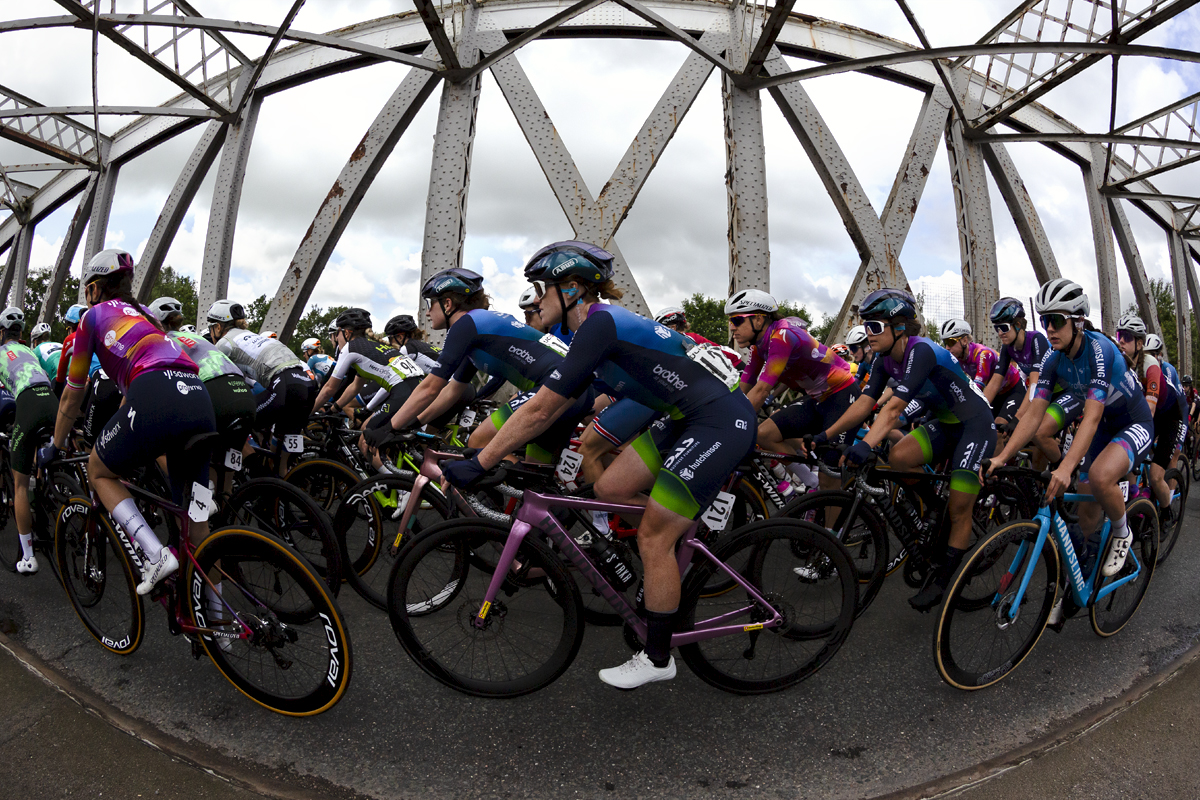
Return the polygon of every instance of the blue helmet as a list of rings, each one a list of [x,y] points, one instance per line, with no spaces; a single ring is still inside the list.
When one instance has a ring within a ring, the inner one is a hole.
[[[524,274],[529,282],[540,281],[549,284],[561,283],[573,279],[592,284],[604,284],[612,278],[614,256],[606,250],[586,242],[578,241],[563,241],[546,246],[533,255],[525,267]]]
[[[461,268],[450,268],[437,273],[427,280],[421,290],[421,298],[435,298],[447,293],[453,292],[470,295],[482,290],[483,277],[473,271]]]
[[[68,308],[64,316],[66,322],[73,324],[78,324],[83,314],[87,309],[86,305],[78,304],[74,304]]]
[[[897,289],[881,289],[870,293],[863,301],[859,309],[859,315],[864,320],[887,320],[896,317],[916,318],[917,314],[916,300],[910,293]]]
[[[1018,319],[1025,319],[1025,311],[1022,303],[1019,299],[1011,297],[1003,297],[995,302],[990,309],[989,318],[992,323],[1012,322]]]

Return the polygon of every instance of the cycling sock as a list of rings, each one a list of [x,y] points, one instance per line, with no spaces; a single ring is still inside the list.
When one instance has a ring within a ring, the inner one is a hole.
[[[951,577],[961,564],[967,551],[966,550],[948,546],[946,552],[943,568],[935,575],[934,580],[943,588],[948,585]]]
[[[801,481],[801,483],[811,490],[816,488],[819,484],[819,480],[817,475],[808,465],[794,462],[787,465],[787,469]]]
[[[128,498],[117,505],[112,512],[112,517],[137,543],[152,563],[157,563],[164,547],[147,524],[137,508],[133,498]]]
[[[664,668],[670,663],[670,642],[674,624],[674,618],[678,608],[668,612],[656,612],[647,610],[643,613],[647,623],[646,655],[654,666],[658,668]]]
[[[30,559],[34,554],[32,544],[32,534],[19,534],[19,537],[22,548],[24,559]]]
[[[1124,538],[1130,536],[1127,524],[1127,516],[1123,513],[1120,518],[1112,521],[1112,534],[1114,538]]]

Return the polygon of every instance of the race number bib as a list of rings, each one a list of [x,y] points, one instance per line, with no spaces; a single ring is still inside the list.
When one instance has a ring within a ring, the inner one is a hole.
[[[739,385],[740,375],[721,349],[715,345],[701,343],[691,348],[687,353],[689,358],[700,365],[724,383],[727,388],[733,389]]]
[[[213,493],[209,486],[193,482],[192,498],[188,510],[189,518],[193,521],[199,523],[207,521],[213,508]]]
[[[1130,495],[1130,481],[1122,481],[1118,483],[1121,490],[1124,501],[1128,503]]]
[[[569,484],[573,483],[579,472],[583,459],[579,453],[568,449],[564,449],[561,454],[556,470],[556,474],[564,483]]]
[[[303,436],[296,434],[284,435],[284,448],[286,452],[293,453],[301,453],[303,450]]]
[[[708,526],[711,531],[716,532],[725,530],[733,510],[735,496],[725,492],[719,492],[717,496],[701,517],[702,521]]]
[[[242,468],[243,453],[237,449],[231,448],[226,451],[224,462],[227,468],[239,472]]]
[[[548,333],[539,339],[540,343],[562,356],[566,356],[568,352],[568,345],[560,339],[552,334]]]
[[[425,372],[413,359],[407,356],[402,355],[392,358],[389,362],[389,367],[398,375],[403,379],[425,376]]]
[[[461,413],[458,420],[458,424],[462,427],[469,427],[474,424],[476,417],[476,413],[474,409],[467,408]]]

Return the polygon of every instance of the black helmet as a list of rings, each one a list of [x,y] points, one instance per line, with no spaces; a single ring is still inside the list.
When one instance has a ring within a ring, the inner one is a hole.
[[[614,256],[606,250],[586,242],[578,241],[563,241],[546,246],[533,255],[525,267],[524,274],[527,280],[553,284],[575,279],[591,284],[603,284],[612,278]]]
[[[384,332],[386,336],[395,336],[401,334],[409,334],[419,329],[412,315],[401,314],[389,319],[385,327]]]
[[[1003,297],[995,302],[990,309],[989,318],[992,323],[1012,322],[1016,320],[1025,318],[1025,311],[1022,303],[1019,299],[1012,297]]]
[[[1191,386],[1193,383],[1193,379],[1191,375],[1183,375],[1181,381],[1184,386]]]
[[[367,310],[360,308],[350,308],[338,315],[336,319],[335,323],[339,329],[361,330],[365,330],[371,327],[371,318],[370,314]]]
[[[421,298],[435,298],[447,293],[454,292],[466,295],[472,295],[482,289],[483,277],[473,271],[461,268],[450,268],[437,273],[427,280],[421,290]]]
[[[870,293],[863,301],[859,309],[859,314],[863,320],[878,319],[886,320],[896,317],[915,318],[917,314],[916,301],[910,293],[896,289],[881,289]]]

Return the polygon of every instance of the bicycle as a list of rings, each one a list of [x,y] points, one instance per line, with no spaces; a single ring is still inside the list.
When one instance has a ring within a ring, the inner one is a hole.
[[[993,533],[969,556],[949,587],[933,641],[933,655],[940,676],[953,687],[972,691],[991,686],[1016,669],[1040,639],[1056,601],[1060,582],[1069,588],[1063,599],[1064,620],[1088,608],[1093,630],[1102,637],[1112,636],[1124,627],[1140,605],[1152,577],[1157,559],[1158,521],[1154,506],[1144,498],[1129,504],[1126,513],[1133,543],[1122,571],[1108,579],[1099,574],[1111,533],[1111,521],[1105,520],[1099,532],[1098,547],[1092,562],[1081,565],[1069,526],[1077,520],[1063,504],[1093,501],[1092,495],[1068,493],[1053,503],[1042,506],[1032,520],[1015,521]],[[1050,473],[1042,473],[1041,480],[1048,484]]]
[[[79,467],[86,457],[71,459],[65,459],[45,469],[36,469],[31,477],[29,498],[33,521],[31,532],[33,548],[46,556],[44,563],[54,564],[52,522],[58,509],[68,498],[81,493],[81,477]],[[23,556],[15,519],[15,492],[10,458],[9,431],[0,432],[0,566],[12,573],[16,571],[16,564]],[[53,429],[49,426],[30,432],[39,447],[50,439]]]
[[[1163,564],[1175,546],[1182,530],[1186,509],[1187,498],[1190,490],[1190,476],[1186,469],[1171,468],[1164,472],[1164,479],[1172,493],[1172,498],[1166,509],[1162,507],[1151,485],[1149,472],[1150,466],[1149,462],[1143,462],[1139,469],[1133,487],[1126,480],[1121,483],[1130,502],[1139,498],[1146,498],[1154,505],[1160,521],[1160,535],[1157,558],[1157,565]]]
[[[122,481],[136,499],[159,509],[170,522],[171,545],[180,555],[181,569],[158,584],[148,596],[166,609],[169,632],[190,637],[195,659],[206,653],[223,676],[248,698],[277,713],[303,717],[327,711],[342,698],[349,684],[353,663],[349,634],[333,595],[306,560],[270,533],[234,525],[214,530],[198,545],[190,540],[190,522],[205,515],[210,504],[202,487],[194,484],[184,505],[175,504],[136,485]],[[72,608],[87,630],[104,648],[119,655],[130,655],[140,646],[146,625],[142,597],[135,592],[145,555],[121,527],[113,523],[92,491],[90,496],[72,497],[60,510],[55,527],[55,561]],[[205,446],[216,434],[203,434],[188,441],[188,449]]]
[[[405,651],[431,676],[451,688],[477,697],[512,698],[548,686],[568,668],[583,642],[582,598],[565,560],[612,605],[639,642],[645,642],[646,626],[607,570],[611,569],[565,530],[555,514],[562,511],[638,514],[639,507],[528,491],[509,525],[482,519],[456,519],[437,524],[402,550],[388,582],[388,606],[392,627]],[[706,683],[733,693],[756,694],[784,689],[812,675],[831,659],[849,634],[857,601],[857,581],[845,548],[814,525],[795,520],[767,519],[720,539],[711,549],[696,537],[697,525],[690,526],[677,545],[683,580],[678,631],[671,636],[685,663]],[[832,564],[819,578],[805,579],[795,571],[817,552]],[[714,595],[705,592],[717,572],[733,582],[729,589]],[[505,480],[521,483],[521,468],[505,466]],[[731,561],[743,565],[744,572],[727,566]]]

